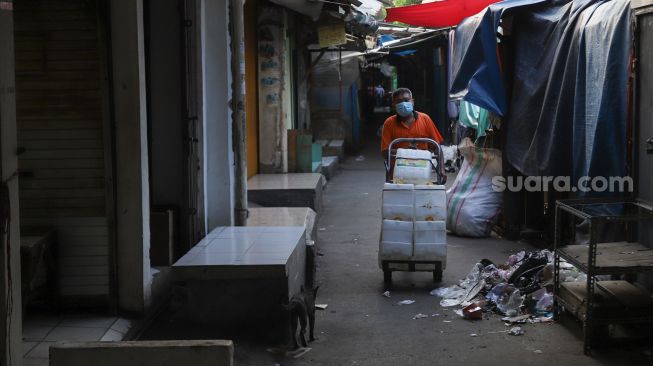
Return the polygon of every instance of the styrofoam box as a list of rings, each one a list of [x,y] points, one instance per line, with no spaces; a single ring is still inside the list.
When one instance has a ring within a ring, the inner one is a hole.
[[[382,215],[383,219],[392,220],[409,221],[413,221],[414,210],[413,201],[414,203],[413,188],[413,184],[393,184],[387,183],[384,185],[383,196]]]
[[[416,221],[414,224],[414,256],[416,259],[433,257],[446,257],[446,225],[444,221]]]
[[[410,259],[413,253],[413,221],[383,220],[380,253],[383,258],[399,259]]]
[[[445,186],[441,185],[416,185],[414,192],[414,221],[444,221],[447,217],[447,207]]]

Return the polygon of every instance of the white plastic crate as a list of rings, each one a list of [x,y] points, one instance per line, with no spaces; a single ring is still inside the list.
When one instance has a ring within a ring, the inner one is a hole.
[[[446,226],[445,221],[416,221],[414,224],[414,257],[422,259],[420,258],[446,257],[447,252],[446,245]]]
[[[395,183],[415,184],[428,184],[431,180],[431,173],[432,169],[431,160],[431,153],[427,150],[403,149],[398,149],[397,152],[393,174],[393,179]]]
[[[383,195],[382,218],[388,220],[409,221],[413,221],[414,209],[414,203],[413,184],[394,184],[386,183],[384,186]]]
[[[410,259],[413,254],[413,221],[383,220],[381,238],[381,242],[380,251],[381,257],[396,259]]]
[[[445,186],[441,185],[416,185],[414,188],[414,221],[445,221],[447,218],[447,207]]]

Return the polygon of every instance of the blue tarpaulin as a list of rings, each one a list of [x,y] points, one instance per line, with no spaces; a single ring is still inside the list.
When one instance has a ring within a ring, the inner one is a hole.
[[[507,101],[505,84],[502,78],[497,52],[497,30],[504,14],[512,9],[545,2],[547,0],[507,0],[502,2],[491,5],[483,11],[462,21],[455,30],[453,52],[451,65],[453,78],[450,92],[453,98],[461,98],[501,116],[505,116],[507,109]]]
[[[507,140],[504,148],[508,162],[525,175],[602,176],[621,176],[625,175],[628,78],[631,49],[631,12],[628,0],[518,1],[495,3],[476,17],[463,21],[456,31],[452,64],[454,76],[451,92],[506,118]],[[509,10],[514,14],[512,28],[514,43],[514,69],[504,71],[511,73],[513,80],[510,104],[507,99],[506,86],[498,63],[496,32],[500,18]]]
[[[384,46],[385,45],[389,42],[394,41],[397,39],[390,35],[382,35],[378,38],[378,42],[380,46]],[[417,50],[403,50],[405,51],[392,52],[392,54],[402,56],[406,56],[411,55],[417,52]]]

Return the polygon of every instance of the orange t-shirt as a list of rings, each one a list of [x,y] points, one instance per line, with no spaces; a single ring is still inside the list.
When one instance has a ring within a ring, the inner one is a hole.
[[[429,138],[434,140],[438,143],[442,143],[443,139],[430,117],[426,113],[417,112],[417,117],[410,128],[403,122],[398,122],[396,114],[385,120],[383,127],[381,143],[381,151],[387,150],[390,144],[394,139],[401,138]],[[411,145],[405,142],[393,145],[393,148],[407,148]],[[427,149],[429,145],[422,143],[417,144],[418,149]]]

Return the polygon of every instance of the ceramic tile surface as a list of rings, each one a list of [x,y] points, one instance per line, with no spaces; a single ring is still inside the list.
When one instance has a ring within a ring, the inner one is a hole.
[[[302,207],[262,207],[258,208],[249,208],[249,216],[247,222],[247,226],[304,226],[308,215],[311,210],[310,208]]]
[[[323,177],[320,173],[289,173],[287,174],[258,174],[249,179],[247,184],[248,190],[265,190],[288,189],[308,189],[306,190],[316,189],[321,184]]]
[[[42,342],[40,343],[31,350],[26,356],[28,358],[44,358],[48,359],[49,357],[49,350],[50,346],[51,346],[57,343],[58,342],[51,342],[45,341],[47,342]]]
[[[39,342],[22,341],[22,348],[23,356],[27,355],[33,348],[39,344]]]
[[[109,329],[100,340],[100,341],[107,342],[114,342],[123,340],[124,336],[124,334],[119,332],[112,329]]]
[[[132,324],[130,320],[111,316],[101,313],[83,313],[76,312],[65,315],[53,315],[45,313],[29,313],[23,323],[23,342],[22,346],[24,366],[47,366],[49,361],[49,348],[57,342],[62,341],[120,341],[124,339]]]
[[[73,327],[65,327],[61,326],[56,328],[48,334],[44,341],[78,341],[82,342],[87,341],[99,341],[108,329],[104,328]]]
[[[43,326],[37,325],[25,324],[23,327],[23,339],[26,341],[42,341],[56,326]]]
[[[206,237],[211,239],[204,241],[204,245],[195,247],[172,266],[174,267],[189,267],[255,265],[285,265],[288,261],[301,239],[304,232],[304,227],[285,226],[287,227],[237,227],[217,228]]]
[[[132,322],[128,320],[123,318],[118,318],[111,327],[110,329],[119,332],[123,334],[125,334],[130,330],[132,326]]]

